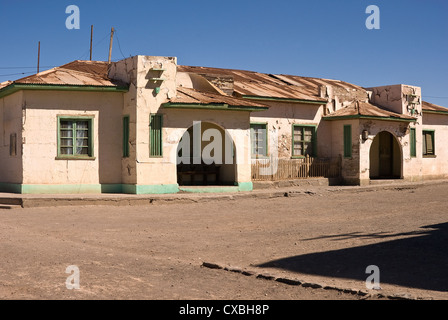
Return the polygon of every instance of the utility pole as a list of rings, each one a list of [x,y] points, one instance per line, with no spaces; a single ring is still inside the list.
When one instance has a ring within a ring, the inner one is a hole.
[[[111,33],[110,42],[109,55],[108,62],[110,65],[111,61],[112,51],[113,41],[114,29],[112,26]]]
[[[91,25],[91,31],[90,46],[90,61],[92,61],[92,51],[93,35],[93,25]]]
[[[37,73],[39,73],[40,69],[40,40],[38,43],[38,56],[37,69]]]

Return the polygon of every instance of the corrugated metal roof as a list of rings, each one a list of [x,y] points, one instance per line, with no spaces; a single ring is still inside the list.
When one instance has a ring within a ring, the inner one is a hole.
[[[122,86],[125,84],[112,80],[107,77],[108,71],[108,63],[99,61],[82,61],[78,60],[68,64],[45,71],[11,82],[10,84],[25,84],[48,85],[59,85],[82,86],[109,86],[111,87]]]
[[[331,120],[332,118],[351,117],[355,116],[376,117],[393,119],[410,120],[416,120],[413,117],[389,111],[381,108],[370,103],[364,102],[354,102],[348,106],[338,110],[330,115],[325,116],[326,119]]]
[[[437,105],[424,101],[422,103],[422,109],[427,111],[444,112],[448,112],[448,108],[447,108]]]
[[[169,100],[171,103],[180,104],[226,104],[232,106],[240,106],[254,108],[261,108],[263,109],[267,107],[266,105],[229,96],[225,95],[216,94],[208,92],[201,92],[194,89],[179,87],[177,87],[177,96]]]
[[[178,66],[178,71],[207,75],[226,75],[234,77],[234,92],[236,96],[254,96],[278,98],[317,101],[327,102],[327,99],[321,97],[321,88],[325,86],[332,87],[334,91],[337,91],[338,95],[345,95],[354,97],[358,100],[367,100],[368,96],[367,91],[362,87],[339,80],[326,79],[288,75],[266,74],[257,72],[229,69],[224,69],[204,67]]]
[[[327,102],[327,100],[320,97],[320,89],[318,86],[312,87],[289,85],[275,76],[256,72],[240,70],[226,69],[185,66],[178,66],[178,72],[186,72],[207,75],[223,75],[232,76],[234,80],[234,94],[237,96],[253,96],[279,98],[318,101]]]

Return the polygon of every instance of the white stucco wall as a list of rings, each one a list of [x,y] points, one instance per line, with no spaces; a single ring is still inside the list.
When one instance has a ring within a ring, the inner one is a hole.
[[[23,184],[121,184],[122,130],[122,93],[42,91],[24,91],[24,108],[23,121],[24,125],[23,164]],[[93,116],[93,136],[94,160],[58,160],[57,139],[58,116]]]
[[[22,181],[22,124],[22,115],[23,93],[19,91],[13,94],[0,99],[0,183],[11,183],[20,184]],[[17,156],[10,156],[10,134],[16,134],[17,138]]]

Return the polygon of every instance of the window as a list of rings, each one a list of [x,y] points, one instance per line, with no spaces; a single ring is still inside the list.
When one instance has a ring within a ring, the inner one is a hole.
[[[292,157],[301,157],[308,156],[312,157],[316,156],[316,128],[317,127],[313,126],[293,125],[293,152]]]
[[[412,157],[416,157],[416,130],[415,128],[411,128],[410,131],[410,156]]]
[[[343,129],[343,133],[344,153],[344,158],[351,158],[352,156],[352,129],[351,125],[344,125]]]
[[[58,133],[58,157],[67,158],[86,158],[93,157],[93,118],[83,117],[71,118],[59,117],[58,122],[59,126]]]
[[[434,131],[424,130],[423,133],[423,156],[432,157],[430,156],[435,156],[435,138],[434,140],[435,133]]]
[[[254,123],[250,125],[251,133],[251,153],[253,158],[264,157],[268,156],[267,155],[267,124],[263,123]]]
[[[163,116],[158,114],[153,114],[150,118],[150,156],[153,157],[159,157],[163,156],[162,139],[162,132],[163,120]]]
[[[125,158],[129,157],[129,116],[125,116],[124,118],[123,116],[123,157]]]

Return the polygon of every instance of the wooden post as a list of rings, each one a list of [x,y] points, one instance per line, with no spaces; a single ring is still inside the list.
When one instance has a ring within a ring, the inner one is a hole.
[[[113,41],[114,29],[112,26],[111,33],[110,42],[109,55],[108,62],[110,65],[111,61],[112,51]]]
[[[90,46],[90,61],[92,61],[92,51],[93,47],[92,49],[93,37],[93,25],[91,25],[91,31]]]
[[[39,73],[40,69],[40,40],[38,43],[38,56],[37,69],[37,73]]]

